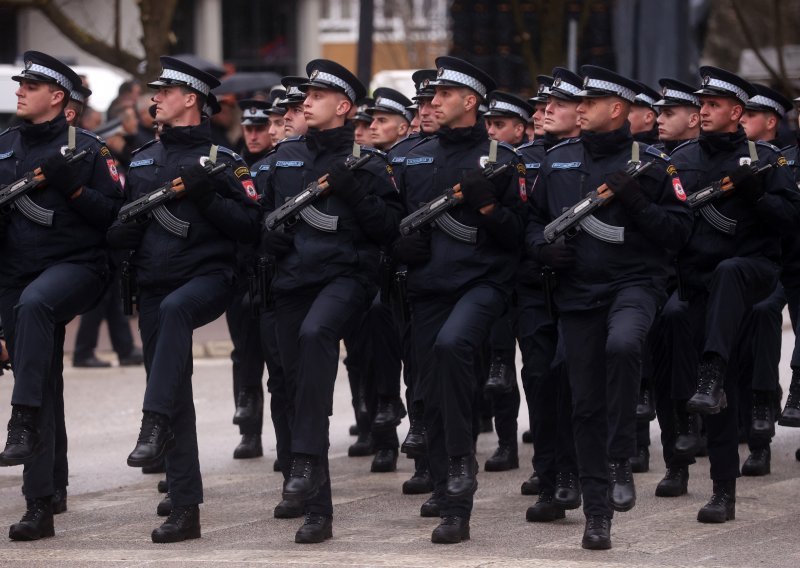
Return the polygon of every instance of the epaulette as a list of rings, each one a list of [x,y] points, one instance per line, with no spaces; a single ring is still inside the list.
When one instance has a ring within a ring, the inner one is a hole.
[[[232,158],[236,161],[244,161],[242,157],[238,154],[232,150],[223,146],[218,146],[218,152],[226,155]]]
[[[273,148],[273,151],[277,149],[280,145],[291,142],[299,142],[304,140],[304,136],[302,135],[298,135],[300,136],[288,137],[284,138],[277,142]]]
[[[131,156],[151,146],[159,141],[159,140],[155,138],[151,140],[150,140],[140,147],[136,149],[131,152]]]
[[[777,153],[780,153],[780,149],[774,145],[768,142],[764,141],[757,141],[756,143],[757,145],[766,147],[772,150]]]
[[[578,136],[573,138],[568,138],[556,144],[546,151],[547,154],[554,150],[563,146],[572,144],[577,143],[581,140]]]
[[[795,144],[791,144],[779,149],[781,153],[782,153],[790,151],[797,151],[799,145]]]
[[[498,147],[501,147],[510,151],[515,155],[518,156],[520,155],[517,149],[512,145],[505,142],[499,141],[498,142]]]
[[[425,143],[432,141],[436,139],[436,136],[437,135],[433,134],[428,136],[422,137],[411,148],[409,148],[409,151],[414,149],[420,146]]]
[[[536,146],[537,144],[536,145],[537,140],[533,140],[525,143],[517,147],[517,151],[520,151],[527,148]]]
[[[686,141],[682,143],[676,147],[672,150],[671,154],[674,154],[677,150],[685,147],[691,144],[695,144],[698,143],[699,139],[698,138],[694,138]]]
[[[76,127],[76,131],[79,133],[83,134],[92,138],[102,144],[105,145],[105,140],[93,132],[87,130],[82,128]]]
[[[15,125],[17,126],[12,126],[4,130],[0,135],[1,136],[5,135],[11,132],[19,129],[20,125]]]
[[[416,138],[421,138],[422,134],[418,133],[413,133],[397,141],[388,149],[387,153],[399,145],[411,141],[413,142]]]
[[[651,145],[641,144],[644,148],[645,153],[659,158],[667,162],[671,161],[670,160],[669,155]]]
[[[386,153],[377,148],[371,146],[361,145],[361,150],[366,152],[372,154],[379,156],[385,160],[386,158]]]

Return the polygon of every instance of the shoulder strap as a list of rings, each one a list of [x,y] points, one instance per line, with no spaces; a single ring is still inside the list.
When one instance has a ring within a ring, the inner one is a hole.
[[[497,157],[498,141],[493,138],[490,142],[488,161],[487,163],[491,164],[497,162]]]
[[[210,146],[209,154],[209,158],[208,156],[209,161],[212,165],[216,163],[217,161],[217,157],[219,145],[214,144]]]
[[[68,128],[68,139],[67,150],[70,152],[74,152],[76,145],[76,128],[71,125]]]
[[[758,161],[757,146],[753,141],[749,140],[748,141],[748,146],[751,162],[753,162],[754,163]]]
[[[631,164],[640,164],[640,149],[638,141],[633,141],[631,149]]]

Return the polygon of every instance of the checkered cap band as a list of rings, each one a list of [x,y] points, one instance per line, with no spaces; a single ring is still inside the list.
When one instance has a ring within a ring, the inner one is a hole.
[[[757,95],[749,99],[748,103],[767,107],[773,110],[782,118],[785,114],[785,110],[783,106],[776,101],[762,95]]]
[[[382,97],[378,97],[375,101],[374,106],[374,110],[382,110],[378,107],[388,108],[401,114],[404,118],[410,122],[413,118],[410,113],[403,104],[388,98]]]
[[[635,100],[641,102],[642,102],[650,106],[654,105],[656,102],[656,100],[645,94],[641,93],[637,95],[636,94]]]
[[[550,95],[551,91],[551,87],[545,84],[543,84],[538,87],[537,95],[541,95],[546,96]]]
[[[712,77],[706,77],[703,82],[703,86],[709,86],[724,90],[732,93],[743,102],[746,103],[750,100],[747,93],[740,87],[732,83]]]
[[[282,99],[285,103],[288,99],[295,98],[305,98],[304,93],[296,86],[292,86],[287,89],[285,97]]]
[[[530,119],[530,115],[524,108],[502,101],[494,99],[490,102],[489,109],[491,110],[498,109],[504,111],[510,112],[514,114],[519,116],[523,121],[528,122]]]
[[[242,116],[243,119],[261,119],[265,120],[268,119],[268,115],[266,109],[252,107],[244,110],[243,109]]]
[[[356,97],[356,93],[353,89],[347,82],[336,76],[322,71],[315,71],[311,74],[314,78],[310,80],[332,84],[342,89],[351,101],[355,101]]]
[[[74,101],[82,104],[85,103],[85,98],[79,91],[75,90],[74,90],[70,92],[70,99]]]
[[[565,81],[561,80],[556,84],[555,82],[551,90],[563,91],[564,92],[571,95],[576,95],[582,90],[581,87],[573,85]]]
[[[441,80],[453,82],[467,86],[477,92],[482,98],[486,98],[487,91],[486,87],[475,78],[469,75],[449,69],[444,68],[440,68],[435,84]]]
[[[30,66],[26,67],[26,71],[28,71],[49,77],[53,79],[61,86],[71,93],[73,90],[73,84],[66,76],[52,69],[38,64],[32,63]]]
[[[608,81],[590,78],[588,76],[583,86],[586,88],[599,89],[599,90],[608,91],[615,93],[622,98],[632,102],[636,99],[636,94],[633,90],[618,84]]]
[[[662,90],[662,94],[665,99],[674,99],[687,102],[688,103],[695,106],[700,106],[699,97],[693,94],[678,90],[670,89],[666,88]]]
[[[210,89],[209,85],[201,81],[197,78],[191,75],[172,69],[163,69],[160,78],[173,81],[179,81],[187,85],[205,96],[208,96]]]

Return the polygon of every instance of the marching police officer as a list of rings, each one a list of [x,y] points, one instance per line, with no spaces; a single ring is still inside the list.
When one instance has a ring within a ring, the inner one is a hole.
[[[637,93],[628,118],[630,125],[631,132],[635,140],[650,145],[656,145],[659,143],[657,119],[657,111],[654,105],[660,98],[659,92],[640,82],[635,82],[638,86]]]
[[[91,133],[68,126],[64,114],[71,93],[81,82],[77,74],[62,62],[41,52],[29,51],[24,54],[25,69],[12,78],[19,83],[17,115],[23,123],[0,134],[0,183],[7,185],[34,172],[45,180],[35,189],[4,210],[2,221],[3,238],[0,247],[4,260],[0,273],[0,313],[14,367],[14,387],[11,398],[12,410],[6,446],[0,457],[0,465],[24,465],[23,477],[27,511],[20,522],[10,527],[9,537],[14,540],[33,540],[54,535],[53,511],[61,512],[66,506],[66,457],[54,447],[66,449],[66,433],[63,426],[63,355],[64,325],[77,315],[90,309],[103,295],[110,274],[105,246],[105,231],[115,218],[122,198],[119,176],[108,148]],[[54,474],[56,452],[63,467]],[[61,493],[63,504],[52,503],[55,493]]]
[[[160,216],[141,223],[115,223],[108,232],[109,243],[116,248],[135,250],[131,260],[138,283],[139,322],[145,353],[147,381],[143,405],[143,417],[139,438],[126,463],[133,468],[152,465],[165,457],[171,510],[168,519],[151,533],[153,542],[174,542],[200,537],[199,506],[203,499],[192,394],[192,330],[216,319],[229,307],[235,288],[237,243],[254,243],[258,237],[259,205],[248,167],[234,152],[213,144],[208,115],[216,105],[211,89],[220,83],[216,78],[177,59],[163,56],[161,75],[148,86],[155,90],[156,121],[164,127],[159,139],[144,146],[133,157],[126,180],[126,201],[133,201],[181,177],[184,195],[169,202]],[[166,214],[189,226],[185,236],[161,220]],[[226,167],[212,177],[207,171],[221,161]]]

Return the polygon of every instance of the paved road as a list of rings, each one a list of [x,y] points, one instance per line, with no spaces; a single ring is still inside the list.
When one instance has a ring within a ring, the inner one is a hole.
[[[590,553],[579,548],[584,519],[579,511],[569,512],[565,520],[546,525],[525,523],[524,512],[536,499],[519,495],[519,484],[530,474],[531,447],[522,448],[522,469],[504,473],[481,473],[472,524],[472,541],[454,546],[432,545],[428,538],[437,521],[418,517],[418,507],[426,497],[401,495],[400,484],[411,475],[412,461],[401,458],[397,474],[369,474],[369,458],[346,458],[346,448],[352,440],[346,433],[353,417],[343,367],[336,388],[332,430],[331,465],[335,506],[334,539],[319,546],[295,545],[292,539],[299,521],[273,519],[272,509],[280,497],[280,476],[271,471],[275,439],[268,427],[263,441],[267,455],[259,460],[232,460],[232,451],[239,438],[231,421],[233,407],[228,359],[196,359],[194,382],[206,502],[201,508],[203,539],[170,545],[152,545],[148,533],[161,522],[155,514],[157,476],[146,476],[124,464],[138,433],[144,378],[142,369],[81,370],[68,367],[65,374],[71,468],[68,512],[56,518],[56,537],[28,544],[0,540],[0,566],[261,566],[546,567],[787,567],[800,566],[800,477],[800,464],[793,455],[800,442],[800,430],[780,428],[773,448],[773,473],[765,478],[741,478],[739,485],[736,520],[720,526],[702,525],[695,521],[696,510],[709,498],[708,459],[701,458],[691,471],[689,495],[674,499],[656,499],[652,493],[664,471],[655,429],[651,472],[637,475],[638,505],[630,512],[616,516],[613,526],[613,550]],[[20,468],[0,469],[0,525],[16,522],[22,513]],[[11,376],[0,377],[0,424],[8,419]],[[496,441],[493,433],[480,437],[478,448],[481,463],[490,454]],[[790,352],[790,334],[785,332],[785,354]]]

